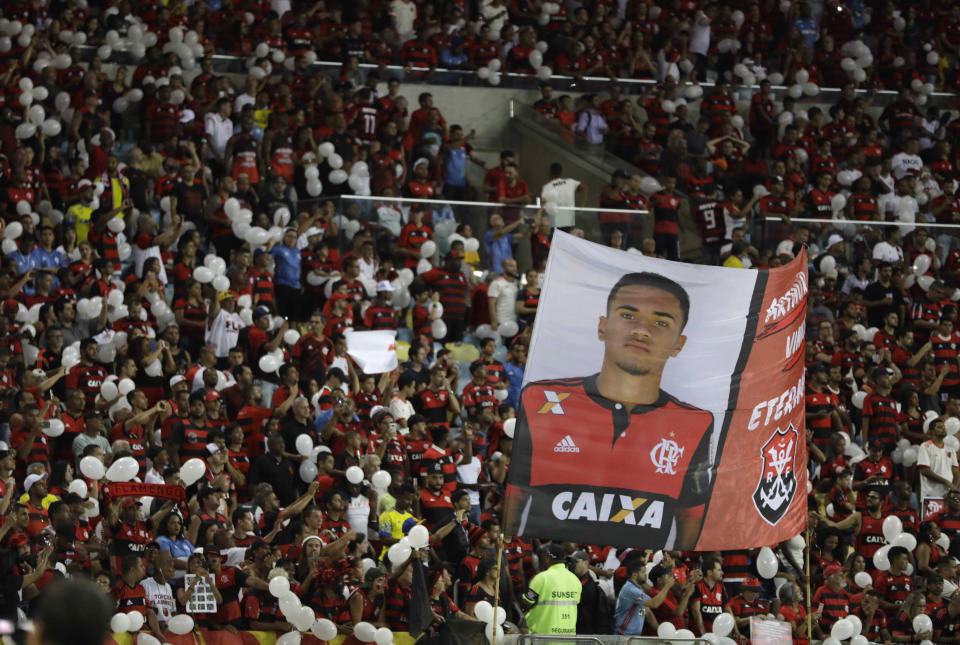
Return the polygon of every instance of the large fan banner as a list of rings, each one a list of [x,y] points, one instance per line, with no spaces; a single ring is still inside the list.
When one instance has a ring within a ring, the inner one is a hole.
[[[806,448],[804,426],[804,334],[808,263],[804,252],[786,266],[768,270],[749,270],[677,263],[614,250],[557,231],[552,244],[526,368],[507,488],[507,534],[616,546],[692,550],[739,549],[773,544],[800,533],[806,525]]]

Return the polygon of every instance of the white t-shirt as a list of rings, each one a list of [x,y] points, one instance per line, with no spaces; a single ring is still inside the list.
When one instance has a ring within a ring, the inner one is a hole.
[[[394,419],[398,421],[407,419],[415,413],[415,409],[410,401],[401,399],[395,396],[391,401],[389,407],[390,412]]]
[[[903,253],[901,248],[893,246],[885,241],[881,241],[874,246],[872,257],[875,260],[897,263],[903,261]]]
[[[394,0],[390,4],[390,15],[395,17],[395,27],[399,36],[404,37],[411,35],[414,30],[414,24],[417,17],[417,6],[415,2],[405,2],[402,0]]]
[[[496,299],[496,313],[498,325],[507,322],[515,322],[517,319],[515,305],[519,288],[518,282],[501,276],[492,281],[488,289],[488,297]]]
[[[173,593],[169,583],[160,584],[153,578],[146,578],[139,583],[144,588],[146,596],[147,605],[156,611],[158,620],[162,622],[168,622],[175,613],[175,606]]]
[[[891,163],[892,173],[896,179],[900,179],[910,171],[918,175],[923,166],[922,159],[917,155],[908,154],[904,152],[900,152],[893,156]]]
[[[507,7],[504,3],[496,7],[489,1],[482,4],[480,11],[483,21],[489,25],[490,33],[495,35],[498,40],[502,29],[508,18]]]
[[[222,158],[228,141],[233,136],[234,130],[233,121],[229,118],[224,118],[218,114],[208,114],[205,120],[205,133],[211,137],[213,147],[217,155]]]
[[[217,358],[226,358],[231,348],[236,346],[240,330],[246,326],[239,314],[221,309],[206,331],[205,338],[206,343],[214,346]]]
[[[399,237],[402,227],[403,214],[397,209],[391,206],[383,205],[377,207],[378,223],[385,228],[389,230],[394,237]]]
[[[368,262],[362,257],[358,257],[357,259],[361,277],[366,277],[370,279],[374,279],[377,271],[379,269],[379,265],[375,257],[372,257],[370,262]]]
[[[939,447],[931,440],[926,440],[918,449],[917,467],[927,466],[936,474],[950,481],[954,478],[952,469],[958,467],[957,454],[951,449],[945,446]],[[921,474],[921,501],[925,498],[943,498],[947,491],[947,486],[929,479]]]
[[[558,178],[545,183],[541,191],[541,201],[546,202],[551,201],[561,207],[570,207],[558,209],[552,225],[556,227],[574,226],[575,216],[575,211],[571,209],[575,206],[576,191],[581,182],[571,178]]]
[[[235,114],[239,114],[245,105],[254,105],[256,101],[255,97],[247,93],[243,93],[234,98],[234,103],[233,110]]]
[[[689,48],[692,53],[706,56],[708,52],[711,38],[711,19],[702,11],[697,11],[695,19],[690,31],[690,43]]]
[[[362,495],[349,499],[346,511],[346,517],[350,525],[351,530],[360,535],[367,536],[369,530],[367,530],[371,508],[369,499]]]
[[[457,476],[459,481],[464,484],[477,484],[482,468],[482,463],[480,457],[473,455],[471,462],[464,465],[462,460],[457,466]],[[478,490],[467,489],[468,495],[472,506],[479,506],[480,502],[480,495]]]

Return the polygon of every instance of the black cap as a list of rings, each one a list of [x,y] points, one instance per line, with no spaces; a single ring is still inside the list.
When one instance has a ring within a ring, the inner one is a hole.
[[[569,555],[568,558],[571,563],[579,561],[589,561],[589,557],[588,553],[584,550],[578,550]]]
[[[628,179],[629,177],[628,173],[622,169],[616,169],[612,174],[612,179]]]

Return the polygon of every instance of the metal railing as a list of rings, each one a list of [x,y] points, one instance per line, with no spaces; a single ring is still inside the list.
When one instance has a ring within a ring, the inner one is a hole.
[[[709,645],[710,641],[702,638],[672,638],[666,639],[655,636],[598,635],[559,635],[523,634],[516,637],[515,645],[548,645],[554,643],[594,643],[600,645],[611,645],[654,644],[667,645],[674,644]]]
[[[501,72],[500,89],[535,89],[545,82],[556,89],[580,92],[597,92],[617,84],[628,95],[640,94],[658,82],[651,79],[618,78],[613,80],[605,76],[589,76],[577,77],[553,73],[547,81],[540,80],[536,74],[513,72]],[[408,81],[442,85],[472,86],[496,89],[486,81],[479,78],[475,70],[463,70],[438,67],[428,77],[425,70],[413,70],[401,65],[382,65],[361,63],[358,68],[366,73],[376,71],[382,79],[395,78]],[[226,54],[216,54],[211,56],[214,72],[246,75],[249,71],[244,57]],[[942,107],[954,107],[960,104],[960,96],[951,92],[935,91],[928,96],[928,105]],[[842,87],[820,87],[818,96],[812,97],[805,96],[796,100],[800,103],[832,102],[841,96]],[[873,105],[881,107],[893,102],[899,93],[895,90],[875,90]],[[108,60],[113,64],[136,65],[142,62],[127,52],[115,51]],[[332,76],[338,73],[342,67],[342,62],[316,60],[310,67],[327,72]],[[80,48],[84,60],[89,61],[97,54],[97,46],[83,44]],[[787,96],[788,85],[773,85],[772,89],[779,100]],[[733,83],[732,88],[752,93],[760,86]],[[855,93],[857,97],[866,97],[870,91],[856,88]],[[285,71],[281,65],[274,65],[272,74],[281,74]],[[713,82],[701,82],[700,86],[708,90],[716,86]]]

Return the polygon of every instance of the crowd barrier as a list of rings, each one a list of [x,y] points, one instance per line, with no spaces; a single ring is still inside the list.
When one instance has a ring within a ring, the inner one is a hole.
[[[167,631],[159,640],[170,645],[275,645],[278,639],[285,632],[247,631],[239,631],[235,633],[223,630],[196,630],[188,634],[180,636]],[[359,645],[360,641],[351,636],[341,635],[330,641],[323,641],[308,633],[303,633],[300,641],[301,645]],[[114,633],[105,645],[137,645],[136,634],[128,633]],[[417,640],[408,633],[404,632],[393,632],[393,645],[412,645]]]

